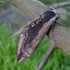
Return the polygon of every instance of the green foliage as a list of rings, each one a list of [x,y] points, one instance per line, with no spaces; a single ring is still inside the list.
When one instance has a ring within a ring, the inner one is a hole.
[[[40,62],[42,58],[46,52],[47,51],[48,51],[50,45],[49,40],[50,39],[46,36],[40,44],[39,46],[32,56],[27,60],[23,62],[17,62],[16,57],[16,48],[18,37],[18,36],[11,38],[10,37],[8,33],[8,29],[9,30],[8,28],[11,28],[9,21],[8,23],[7,21],[4,25],[0,26],[0,70],[36,70],[38,65],[39,65]],[[58,50],[55,51],[50,58],[47,63],[43,70],[70,70],[70,61],[69,63],[70,59],[63,51],[62,51],[58,49]],[[9,27],[8,25],[9,23]]]
[[[48,5],[61,2],[70,1],[70,0],[38,0],[42,2],[43,2],[43,3]]]
[[[0,8],[7,8],[8,6],[8,4],[6,0],[0,0]]]

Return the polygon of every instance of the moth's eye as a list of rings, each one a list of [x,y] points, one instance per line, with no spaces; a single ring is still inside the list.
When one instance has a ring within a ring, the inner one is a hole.
[[[40,21],[43,21],[44,19],[42,15],[40,15]]]

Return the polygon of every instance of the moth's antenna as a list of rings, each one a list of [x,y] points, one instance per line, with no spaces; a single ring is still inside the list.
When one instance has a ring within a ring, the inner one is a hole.
[[[20,29],[15,33],[10,37],[13,37],[22,32],[24,28],[23,27]]]
[[[50,6],[50,10],[52,10],[55,14],[56,12],[55,8],[54,8]]]

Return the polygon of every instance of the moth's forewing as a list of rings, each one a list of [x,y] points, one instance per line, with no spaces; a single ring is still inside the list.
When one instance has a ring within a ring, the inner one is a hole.
[[[43,23],[41,21],[40,24],[38,24],[30,28],[27,32],[23,33],[19,36],[17,48],[17,59],[19,62],[26,59],[31,56],[31,55],[35,49],[38,44],[37,42],[36,44],[37,40],[36,37],[38,34],[43,25]]]

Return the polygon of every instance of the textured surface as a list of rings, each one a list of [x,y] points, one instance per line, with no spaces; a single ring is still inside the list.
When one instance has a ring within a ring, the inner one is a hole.
[[[54,36],[56,47],[60,48],[61,49],[65,52],[70,56],[70,31],[65,27],[58,24],[55,24],[54,32]],[[52,31],[53,31],[53,30],[52,29]]]

